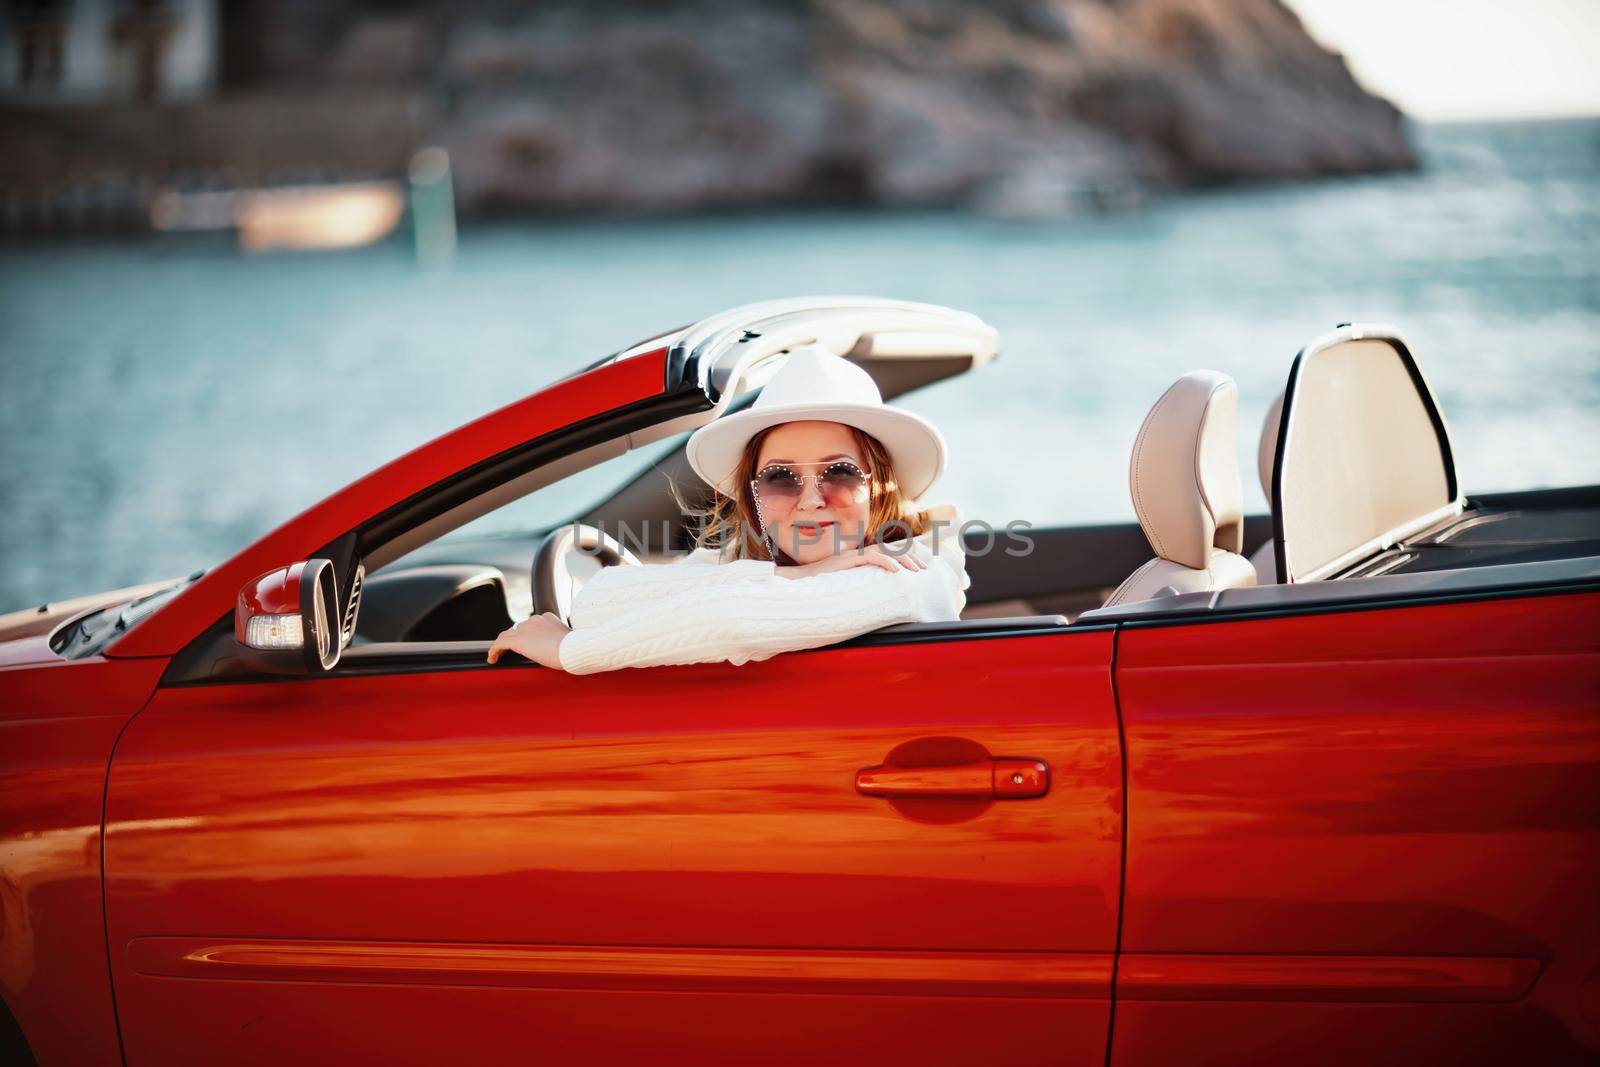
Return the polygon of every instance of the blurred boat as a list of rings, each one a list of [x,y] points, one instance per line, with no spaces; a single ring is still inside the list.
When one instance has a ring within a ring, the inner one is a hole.
[[[405,185],[393,180],[239,190],[191,192],[168,190],[157,196],[151,205],[151,223],[157,230],[182,231],[237,229],[241,246],[250,251],[286,249],[305,250],[348,248],[371,244],[393,233],[407,209]]]

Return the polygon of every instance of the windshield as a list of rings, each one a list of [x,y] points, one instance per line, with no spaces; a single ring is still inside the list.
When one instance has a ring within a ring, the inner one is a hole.
[[[536,490],[466,524],[434,543],[443,545],[492,537],[516,537],[555,527],[589,511],[624,486],[646,473],[683,446],[690,433],[686,432],[609,459]]]
[[[73,623],[58,630],[51,640],[52,650],[69,659],[96,654],[109,643],[157,611],[206,572],[198,571],[164,589],[137,598],[120,605],[115,604],[90,613]]]
[[[126,631],[152,614],[171,600],[185,587],[201,575],[197,573],[168,589],[135,599],[124,606],[118,615],[117,628],[122,631]]]

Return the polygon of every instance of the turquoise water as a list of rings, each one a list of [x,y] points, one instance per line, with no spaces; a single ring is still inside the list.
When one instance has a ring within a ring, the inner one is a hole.
[[[1126,459],[1143,413],[1175,376],[1201,366],[1228,371],[1241,385],[1240,457],[1251,509],[1265,509],[1253,472],[1258,424],[1299,346],[1342,320],[1389,322],[1405,332],[1443,403],[1467,491],[1600,482],[1600,120],[1541,124],[1423,127],[1423,173],[1206,193],[1168,200],[1136,214],[1053,223],[999,221],[952,214],[880,215],[853,213],[640,221],[487,224],[466,228],[451,272],[419,271],[402,240],[350,252],[246,256],[220,236],[36,243],[0,247],[0,610],[207,567],[332,490],[409,448],[639,338],[742,302],[803,293],[859,292],[942,303],[974,311],[1000,329],[1003,356],[987,369],[904,401],[939,422],[951,444],[951,470],[934,493],[994,522],[1079,523],[1128,519]]]

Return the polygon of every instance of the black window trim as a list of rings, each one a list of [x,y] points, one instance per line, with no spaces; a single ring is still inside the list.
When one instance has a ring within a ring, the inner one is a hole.
[[[1436,571],[1415,575],[1387,575],[1299,585],[1250,587],[1254,590],[1302,590],[1303,594],[1287,594],[1284,599],[1265,603],[1217,603],[1229,592],[1237,594],[1246,590],[1191,594],[1131,604],[1087,621],[1114,624],[1130,630],[1336,614],[1452,604],[1600,592],[1600,556]],[[1443,581],[1434,588],[1375,590],[1368,583],[1389,583],[1419,576]]]
[[[324,679],[450,672],[467,670],[546,669],[517,657],[492,666],[485,661],[489,641],[455,642],[394,642],[394,654],[351,652],[364,646],[348,648],[332,671],[321,674],[271,674],[253,671],[219,676],[162,678],[162,688],[280,682],[313,682]],[[1022,638],[1113,631],[1115,624],[1076,624],[1059,615],[1033,615],[887,626],[837,643],[786,653],[790,655],[819,653],[845,649],[891,647],[1011,638]],[[428,650],[408,650],[405,646],[457,646]]]

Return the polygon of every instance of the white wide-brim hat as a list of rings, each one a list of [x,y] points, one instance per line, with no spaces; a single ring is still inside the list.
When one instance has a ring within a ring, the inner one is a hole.
[[[878,439],[889,455],[899,487],[907,499],[917,499],[944,473],[947,449],[941,432],[925,418],[883,402],[878,386],[864,368],[815,344],[794,348],[783,366],[776,372],[752,405],[743,411],[722,417],[696,430],[686,442],[687,457],[696,474],[724,495],[735,496],[732,484],[745,444],[759,431],[783,423],[802,420],[832,421],[855,427]]]

